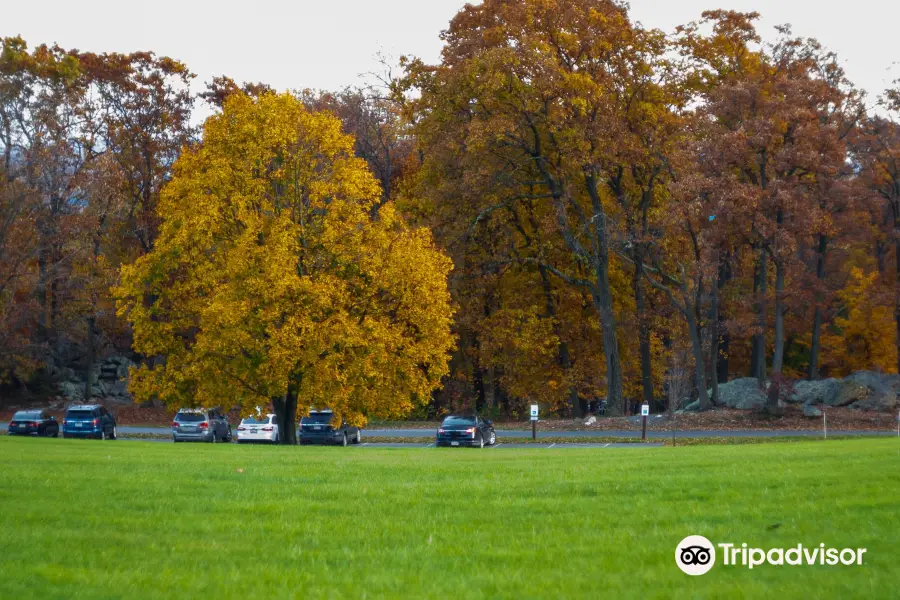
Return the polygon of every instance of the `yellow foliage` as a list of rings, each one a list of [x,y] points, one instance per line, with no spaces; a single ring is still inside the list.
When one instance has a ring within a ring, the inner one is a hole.
[[[876,303],[871,292],[878,278],[877,271],[867,275],[861,268],[852,267],[847,287],[837,294],[846,311],[833,320],[833,331],[823,334],[822,343],[827,359],[826,364],[832,376],[845,376],[855,371],[876,369],[887,373],[896,373],[897,355],[895,323],[891,307]]]
[[[381,191],[363,161],[353,156],[353,138],[342,133],[340,120],[326,113],[310,113],[292,95],[265,94],[256,99],[236,93],[226,101],[223,112],[206,121],[202,145],[184,152],[160,201],[161,233],[153,251],[122,270],[122,286],[116,289],[119,312],[132,323],[136,351],[164,359],[132,372],[131,390],[139,400],[157,396],[171,405],[240,405],[246,411],[289,393],[297,394],[299,409],[328,406],[349,422],[363,424],[368,416],[400,417],[427,400],[447,372],[448,353],[452,348],[450,295],[446,287],[451,261],[435,248],[428,230],[409,228],[389,203],[371,216]]]

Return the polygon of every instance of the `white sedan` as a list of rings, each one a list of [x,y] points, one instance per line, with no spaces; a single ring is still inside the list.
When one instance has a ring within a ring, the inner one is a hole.
[[[238,443],[249,442],[261,442],[278,443],[280,440],[279,431],[274,414],[268,414],[267,416],[255,418],[250,417],[242,419],[238,428],[237,439]]]

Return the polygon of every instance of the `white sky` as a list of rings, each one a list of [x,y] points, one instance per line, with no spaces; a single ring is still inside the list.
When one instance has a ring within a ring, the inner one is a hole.
[[[238,81],[263,81],[278,89],[336,89],[359,82],[359,75],[379,69],[374,55],[379,52],[395,57],[408,53],[435,62],[442,46],[437,36],[464,2],[460,0],[254,0],[77,0],[34,0],[27,2],[5,0],[0,11],[0,36],[21,35],[32,45],[57,42],[64,47],[98,52],[148,50],[184,61],[202,83],[215,75],[226,74]],[[855,0],[838,3],[831,0],[632,0],[632,17],[647,26],[670,30],[679,24],[698,19],[703,9],[720,8],[760,12],[763,18],[758,27],[766,38],[774,36],[773,25],[791,23],[795,34],[814,37],[839,54],[852,81],[869,92],[870,102],[894,79],[900,78],[900,53],[896,37],[900,14],[900,0]]]

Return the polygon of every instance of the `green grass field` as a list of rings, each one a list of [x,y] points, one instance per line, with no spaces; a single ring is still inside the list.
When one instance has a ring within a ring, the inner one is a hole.
[[[0,598],[399,598],[572,598],[771,597],[896,598],[900,569],[897,539],[900,523],[900,439],[638,449],[469,450],[278,447],[3,438],[0,445]],[[752,570],[717,565],[703,577],[684,576],[674,563],[675,544],[689,534],[763,548],[819,545],[868,548],[863,566],[762,566]]]

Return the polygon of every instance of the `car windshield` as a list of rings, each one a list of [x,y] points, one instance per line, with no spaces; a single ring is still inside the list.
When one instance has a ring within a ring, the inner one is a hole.
[[[262,419],[258,419],[250,417],[251,418],[246,418],[242,420],[242,424],[247,425],[262,425],[269,424],[270,419],[267,417]]]
[[[95,418],[93,411],[89,410],[70,410],[66,415],[66,419],[91,419]]]
[[[175,420],[183,423],[202,422],[206,420],[205,414],[201,413],[177,413]]]
[[[464,426],[469,427],[474,426],[475,422],[475,417],[470,417],[450,416],[445,418],[442,424],[442,427]]]
[[[311,413],[310,415],[302,418],[301,423],[306,423],[329,424],[333,416],[333,413]]]
[[[40,412],[36,411],[19,411],[14,414],[13,420],[36,420],[41,418]]]

